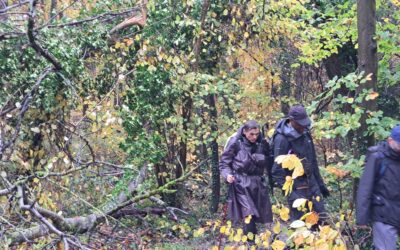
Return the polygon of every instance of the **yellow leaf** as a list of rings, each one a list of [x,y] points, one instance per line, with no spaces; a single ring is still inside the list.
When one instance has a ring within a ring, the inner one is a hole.
[[[248,224],[249,224],[252,218],[252,215],[248,215],[245,219],[245,223]]]
[[[222,226],[220,229],[220,233],[223,234],[224,234],[226,230],[226,226]]]
[[[120,48],[122,44],[119,42],[118,41],[115,45],[116,50],[117,49]]]
[[[336,168],[336,167],[329,166],[326,168],[327,172],[328,172],[332,174],[336,177],[340,179],[344,177],[345,177],[350,174],[350,171],[347,171]]]
[[[40,180],[38,178],[34,178],[33,181],[34,183],[38,183]]]
[[[294,242],[296,246],[298,246],[304,243],[304,238],[302,234],[299,235],[294,238]]]
[[[285,196],[286,196],[290,193],[291,193],[293,186],[293,181],[291,177],[290,176],[286,176],[286,181],[283,186],[282,189],[283,190],[285,191]]]
[[[289,208],[285,207],[283,207],[280,211],[279,216],[280,214],[280,218],[284,221],[288,221],[289,219],[289,215],[290,211]]]
[[[250,231],[247,235],[247,237],[249,240],[253,240],[254,238],[254,234],[251,232]]]
[[[225,230],[225,235],[227,235],[227,236],[230,235],[230,233],[231,231],[229,227],[228,228],[226,228],[226,230]],[[232,230],[232,231],[234,231]],[[233,232],[232,233],[233,233]]]
[[[195,232],[197,236],[197,237],[203,235],[205,231],[205,229],[204,228],[200,228]]]
[[[219,250],[219,247],[218,246],[214,246],[213,245],[212,250]]]
[[[275,240],[271,245],[272,249],[275,250],[282,250],[284,249],[286,245],[283,241],[277,240]]]
[[[267,135],[269,138],[273,138],[272,137],[275,131],[275,129],[274,128],[270,129],[267,133]]]
[[[373,73],[371,73],[369,74],[364,78],[368,81],[371,81],[372,79],[372,77]]]
[[[308,206],[310,211],[312,211],[313,207],[313,202],[312,201],[308,201]]]
[[[280,223],[278,220],[277,222],[273,228],[273,232],[276,234],[279,234],[281,230]]]
[[[372,100],[376,99],[379,95],[379,93],[375,92],[373,92],[369,94],[366,99],[368,100]]]
[[[311,225],[315,225],[317,224],[319,220],[319,215],[315,212],[313,212],[307,216],[305,220],[306,223]]]
[[[244,35],[245,38],[248,38],[249,37],[249,33],[247,32],[245,32]]]
[[[297,167],[302,166],[301,160],[295,155],[293,154],[289,154],[287,155],[282,155],[278,156],[275,160],[277,163],[282,165],[282,168],[287,168],[288,170],[292,170]]]
[[[304,174],[304,169],[302,165],[300,166],[295,167],[293,172],[292,174],[292,178],[294,179],[300,176],[303,176]]]
[[[317,196],[316,199],[319,203],[321,199],[320,196]]]
[[[237,242],[241,241],[241,235],[237,234],[236,234],[233,239],[236,243]]]
[[[241,240],[243,243],[247,242],[248,237],[245,235],[241,238]]]

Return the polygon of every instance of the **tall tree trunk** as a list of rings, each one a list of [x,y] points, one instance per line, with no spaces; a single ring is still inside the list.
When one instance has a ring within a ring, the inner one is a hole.
[[[357,0],[357,13],[358,45],[358,71],[363,72],[367,75],[371,74],[371,79],[360,85],[357,90],[357,93],[361,93],[365,89],[376,89],[377,77],[377,44],[374,39],[376,28],[376,4],[375,0]],[[357,133],[357,148],[356,157],[359,157],[366,152],[367,147],[374,145],[374,138],[372,135],[366,136],[363,135],[367,128],[366,120],[368,115],[365,111],[360,120],[361,125]],[[360,106],[366,111],[372,111],[376,110],[376,100],[364,100]],[[358,188],[359,180],[357,177],[353,183],[353,197],[351,207],[353,207],[356,200],[356,192]]]
[[[357,89],[357,93],[361,93],[365,89],[371,89],[376,90],[377,76],[378,65],[377,62],[377,44],[374,39],[376,28],[376,7],[375,0],[357,0],[357,6],[358,50],[358,71],[363,72],[367,75],[371,74],[371,80],[366,81],[364,84],[360,84],[359,88]],[[363,134],[367,129],[366,121],[367,117],[366,111],[361,119],[361,126],[358,132],[358,138],[359,148],[361,149],[360,153],[364,153],[367,147],[374,145],[374,139],[372,135],[368,136],[363,136]],[[360,106],[366,110],[372,111],[376,110],[376,100],[364,100]]]
[[[210,212],[214,213],[218,211],[218,206],[220,198],[220,177],[219,166],[218,145],[216,135],[218,131],[217,120],[217,112],[215,98],[215,94],[210,94],[208,102],[210,107],[211,129],[211,135],[213,139],[211,143],[211,161],[212,183],[212,194],[210,208]]]

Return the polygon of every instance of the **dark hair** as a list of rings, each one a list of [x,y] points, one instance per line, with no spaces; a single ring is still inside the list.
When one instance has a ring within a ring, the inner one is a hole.
[[[259,129],[260,127],[258,123],[254,120],[250,120],[246,122],[243,126],[243,130],[246,131],[253,129]]]

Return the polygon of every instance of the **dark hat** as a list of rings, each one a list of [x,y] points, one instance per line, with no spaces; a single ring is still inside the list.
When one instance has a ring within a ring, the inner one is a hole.
[[[400,125],[395,126],[393,129],[392,129],[390,137],[395,141],[400,144]]]
[[[289,118],[293,119],[296,122],[300,125],[304,127],[308,127],[311,123],[311,121],[309,118],[305,109],[302,105],[294,105],[296,106],[292,106],[289,111]]]

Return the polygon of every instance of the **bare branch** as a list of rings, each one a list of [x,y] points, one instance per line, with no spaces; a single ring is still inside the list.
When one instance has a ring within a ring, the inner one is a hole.
[[[142,27],[146,24],[147,18],[147,6],[148,0],[142,0],[141,16],[134,16],[126,20],[125,20],[116,26],[112,29],[111,29],[109,33],[112,34],[127,27],[129,27],[135,25]]]
[[[32,214],[44,224],[48,227],[49,231],[58,235],[61,237],[64,237],[65,235],[64,233],[59,230],[50,222],[37,211],[37,209],[35,209],[34,204],[30,205],[25,205],[24,202],[24,196],[22,186],[19,186],[17,187],[19,199],[19,205],[22,210],[28,211]]]
[[[4,196],[10,194],[16,190],[16,188],[14,185],[12,188],[8,188],[6,189],[0,190],[0,196]]]
[[[10,10],[16,8],[17,8],[25,4],[29,3],[29,0],[25,0],[27,1],[20,1],[19,3],[12,5],[11,5],[7,7],[0,9],[0,13],[5,13]]]
[[[103,19],[107,17],[116,17],[126,15],[133,12],[134,11],[138,11],[138,9],[137,7],[133,7],[123,11],[117,12],[109,12],[105,13],[92,17],[80,20],[67,23],[50,25],[44,25],[38,28],[37,30],[39,30],[46,27],[49,28],[60,28],[70,26],[78,26],[85,23]]]

